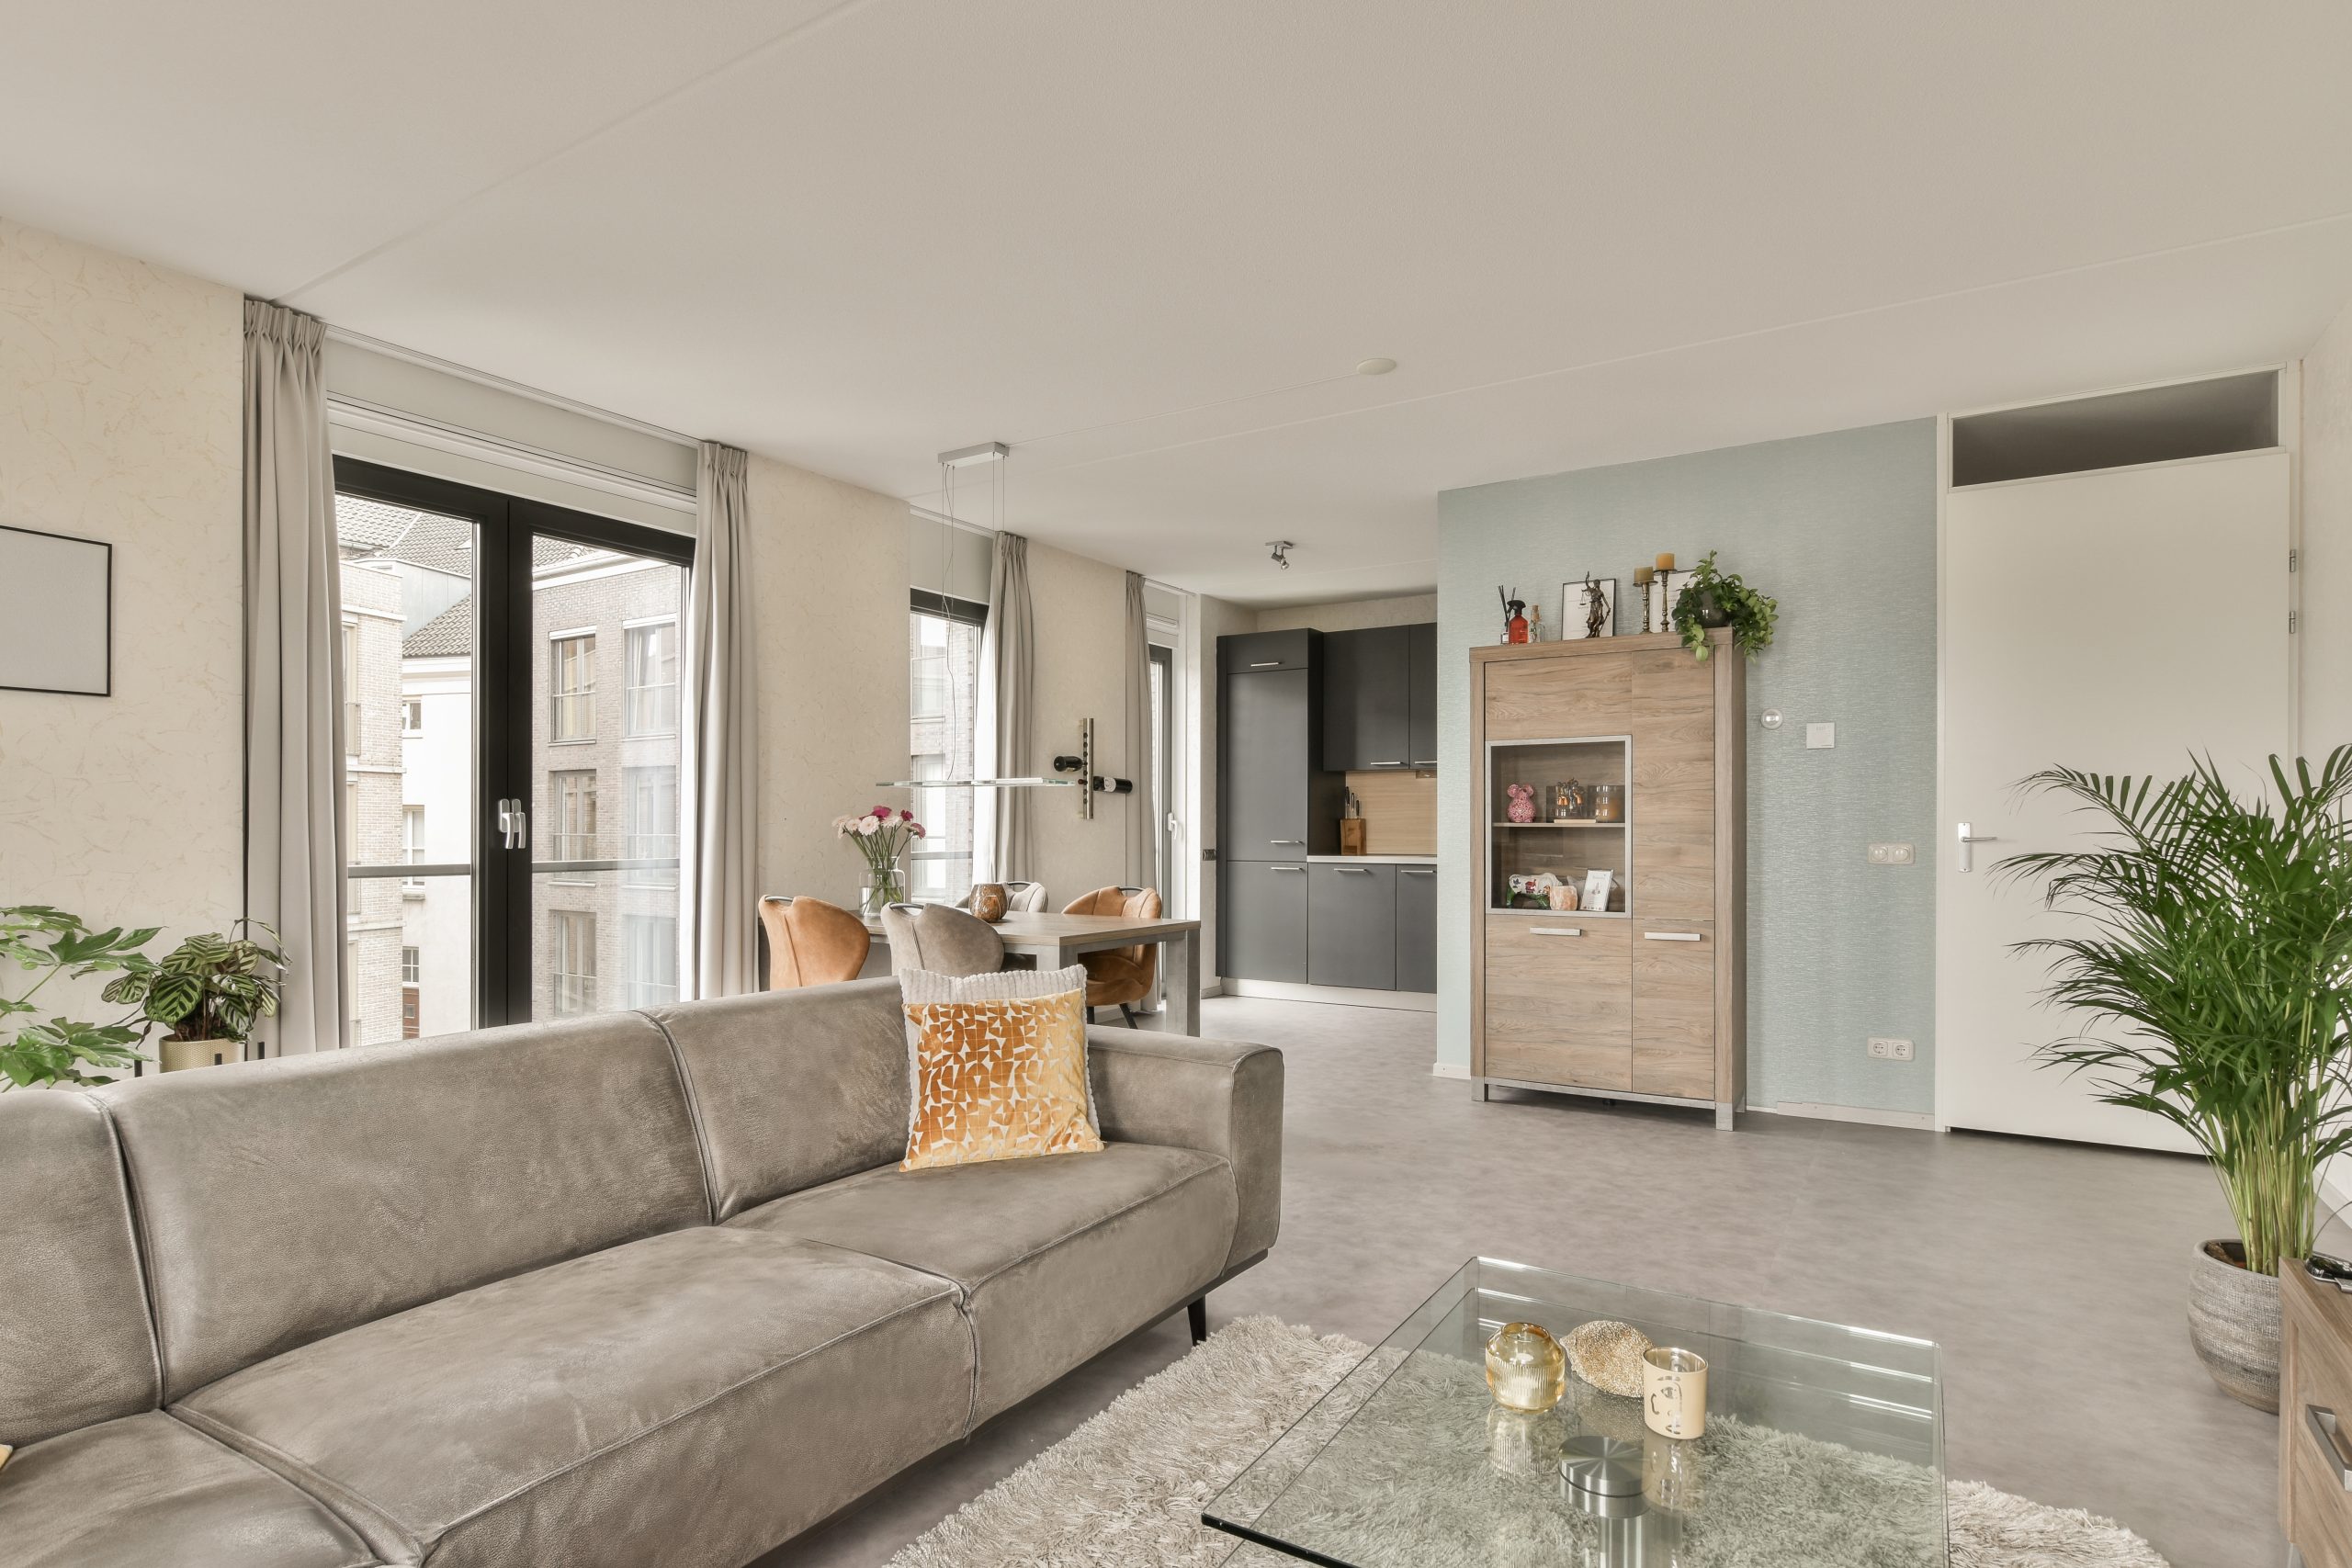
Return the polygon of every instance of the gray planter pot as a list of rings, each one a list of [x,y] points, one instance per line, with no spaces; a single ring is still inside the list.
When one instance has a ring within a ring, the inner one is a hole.
[[[2218,1386],[2229,1395],[2258,1409],[2276,1413],[2279,1404],[2280,1305],[2278,1280],[2274,1276],[2254,1273],[2240,1266],[2244,1248],[2235,1239],[2203,1243],[2195,1254],[2187,1313],[2193,1347]]]

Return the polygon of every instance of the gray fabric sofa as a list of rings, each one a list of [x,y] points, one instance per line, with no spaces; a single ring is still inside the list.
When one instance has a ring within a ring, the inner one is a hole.
[[[348,1568],[375,1563],[737,1568],[1263,1256],[1279,1226],[1283,1060],[1273,1050],[1109,1029],[1090,1036],[1102,1153],[900,1173],[909,1094],[896,984],[880,980],[736,998],[134,1080],[99,1089],[0,1095],[0,1440],[18,1447],[0,1475],[0,1568]]]

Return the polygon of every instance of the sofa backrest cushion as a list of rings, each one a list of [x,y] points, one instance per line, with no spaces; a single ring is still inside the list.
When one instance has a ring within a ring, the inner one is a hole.
[[[0,1444],[19,1447],[93,1423],[156,1408],[159,1396],[159,1368],[115,1132],[98,1102],[77,1091],[27,1089],[0,1094]]]
[[[884,978],[658,1008],[650,1014],[674,1040],[707,1153],[714,1209],[720,1221],[790,1192],[899,1159],[906,1153],[910,1096],[908,1047],[898,982]]]
[[[673,1055],[664,1034],[639,1014],[614,1014],[177,1073],[96,1090],[115,1113],[148,1260],[166,1402],[286,1349],[445,1295],[639,1237],[708,1221],[707,1189]]]

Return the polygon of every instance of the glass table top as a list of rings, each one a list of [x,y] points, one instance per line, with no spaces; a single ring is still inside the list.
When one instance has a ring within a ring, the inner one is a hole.
[[[1433,1563],[1524,1568],[1944,1568],[1947,1561],[1939,1350],[1929,1342],[1478,1258],[1464,1267],[1204,1508],[1204,1522],[1295,1559],[1345,1568],[1418,1568]],[[1566,1393],[1554,1410],[1528,1416],[1496,1405],[1485,1382],[1485,1342],[1506,1322],[1534,1322],[1559,1336],[1597,1318],[1627,1322],[1657,1344],[1697,1351],[1707,1362],[1705,1434],[1674,1441],[1647,1431],[1639,1399],[1611,1396],[1569,1372]],[[1571,1483],[1562,1460],[1605,1444],[1617,1472],[1597,1487]],[[1233,1562],[1268,1560],[1245,1546]]]

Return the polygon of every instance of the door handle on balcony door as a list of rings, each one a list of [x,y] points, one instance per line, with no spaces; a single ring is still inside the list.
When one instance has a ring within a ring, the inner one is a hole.
[[[502,833],[502,848],[512,849],[528,849],[528,816],[520,798],[501,798],[496,804],[497,825]]]

